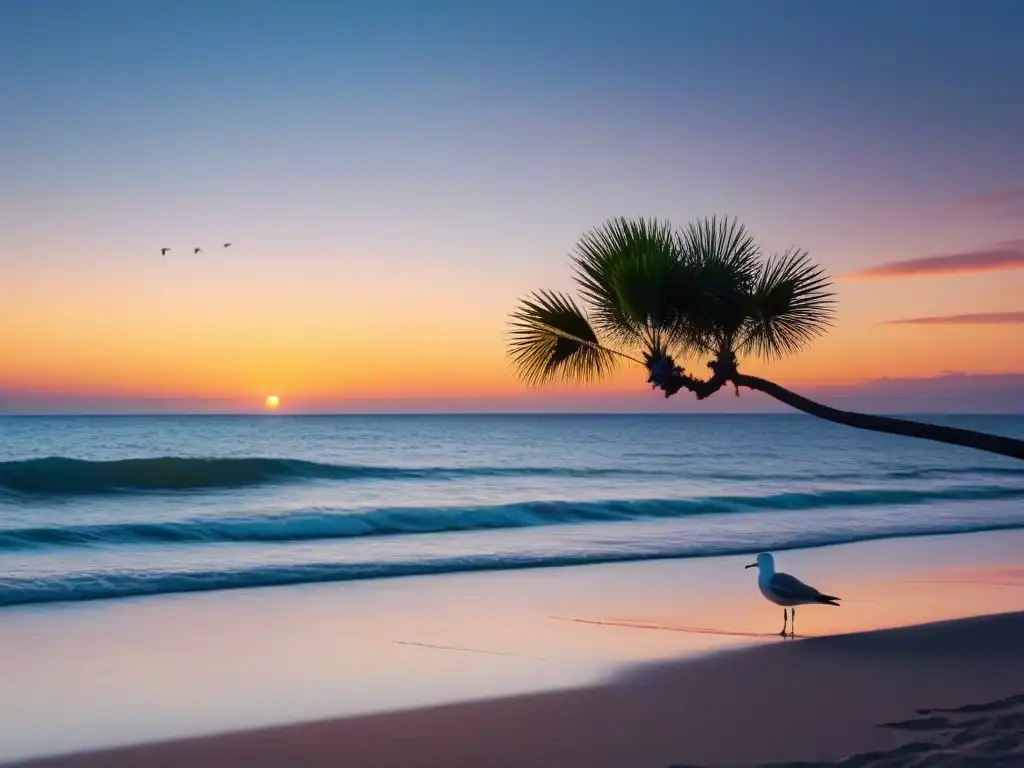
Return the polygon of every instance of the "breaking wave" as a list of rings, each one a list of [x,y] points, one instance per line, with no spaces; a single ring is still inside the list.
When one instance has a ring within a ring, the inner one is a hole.
[[[357,510],[311,510],[281,515],[193,518],[170,522],[127,522],[104,524],[46,526],[0,529],[0,551],[65,546],[110,546],[152,544],[253,543],[311,541],[370,536],[384,536],[530,527],[578,523],[610,522],[761,511],[785,511],[917,504],[933,501],[985,501],[1024,497],[1024,487],[984,486],[963,486],[932,490],[864,489],[772,494],[761,496],[717,496],[677,499],[574,501],[537,501],[486,506],[424,507],[404,507]]]
[[[142,571],[89,572],[47,577],[0,579],[0,607],[58,602],[74,602],[182,593],[480,571],[506,570],[690,557],[707,557],[745,554],[767,549],[776,550],[810,548],[885,538],[977,532],[1024,527],[1023,520],[1015,523],[1003,521],[945,526],[919,521],[883,531],[857,528],[820,533],[801,534],[790,531],[773,536],[758,535],[757,539],[711,543],[670,543],[644,548],[640,547],[559,553],[482,554],[470,556],[378,562],[329,562],[258,566],[250,568],[152,572]]]
[[[278,483],[322,480],[418,480],[527,475],[591,476],[621,474],[628,470],[592,468],[520,467],[422,467],[409,467],[335,464],[276,458],[202,458],[180,457],[138,458],[105,461],[92,461],[61,457],[49,457],[18,461],[0,462],[0,489],[24,494],[45,495],[79,495],[147,491],[151,492],[241,488]]]
[[[811,474],[764,474],[728,471],[713,474],[689,472],[682,460],[680,469],[583,467],[473,467],[413,467],[323,463],[287,458],[211,458],[177,457],[136,458],[96,461],[54,456],[45,458],[0,462],[0,491],[34,496],[67,496],[143,492],[164,492],[238,489],[275,484],[323,480],[338,481],[409,480],[447,480],[477,477],[578,477],[666,475],[683,478],[744,482],[768,480],[848,481],[867,477],[902,480],[968,476],[1011,477],[1024,478],[1024,470],[1009,467],[977,466],[874,471],[869,475],[846,472],[826,472]]]

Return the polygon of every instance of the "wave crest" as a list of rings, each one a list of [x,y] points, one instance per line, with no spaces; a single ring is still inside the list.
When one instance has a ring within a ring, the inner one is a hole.
[[[408,467],[334,464],[282,458],[217,458],[161,457],[94,461],[62,457],[49,457],[17,461],[0,462],[0,490],[31,495],[81,495],[113,493],[235,489],[278,483],[314,480],[424,480],[475,476],[532,475],[592,476],[622,474],[629,470],[609,468],[501,467]]]
[[[374,536],[386,536],[638,520],[761,511],[809,510],[833,508],[851,508],[945,501],[997,500],[1024,497],[1024,487],[965,486],[930,490],[866,489],[774,494],[762,496],[718,496],[684,499],[608,500],[587,502],[537,501],[499,505],[438,508],[430,507],[403,507],[360,510],[311,510],[287,515],[195,518],[172,522],[130,522],[103,524],[0,529],[0,551],[68,546],[167,544],[296,542]]]
[[[814,534],[781,533],[766,542],[761,534],[756,541],[662,545],[647,549],[586,551],[557,554],[526,553],[361,563],[354,562],[308,563],[293,565],[269,565],[235,570],[219,569],[154,573],[125,571],[111,573],[87,572],[64,576],[23,579],[0,579],[0,607],[58,602],[75,602],[192,592],[251,588],[480,571],[554,567],[615,562],[747,554],[765,549],[780,550],[810,548],[878,539],[1002,530],[1021,528],[1024,524],[994,521],[990,523],[965,524],[949,527],[924,523],[910,524],[887,532],[851,530]]]

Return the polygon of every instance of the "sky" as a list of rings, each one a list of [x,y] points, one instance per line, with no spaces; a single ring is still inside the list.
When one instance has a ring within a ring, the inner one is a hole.
[[[803,353],[781,362],[744,361],[743,369],[799,390],[846,398],[875,391],[874,410],[905,407],[885,381],[967,411],[1024,390],[1024,68],[1018,65],[1024,5],[1016,0],[806,3],[796,0],[688,0],[354,3],[329,0],[3,0],[0,11],[0,412],[260,409],[268,394],[280,395],[283,411],[526,409],[629,408],[706,411],[753,407],[725,393],[703,404],[681,394],[667,403],[647,388],[643,370],[623,370],[592,392],[526,391],[505,357],[508,314],[521,296],[536,288],[572,289],[568,255],[581,234],[612,216],[656,216],[681,224],[713,214],[739,217],[769,251],[804,248],[837,280],[837,326]]]

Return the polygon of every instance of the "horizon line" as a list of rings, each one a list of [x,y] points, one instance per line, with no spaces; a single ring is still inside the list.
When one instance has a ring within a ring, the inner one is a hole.
[[[221,412],[78,412],[0,413],[0,418],[65,418],[154,417],[165,418],[194,417],[207,418],[230,417],[291,418],[378,417],[461,417],[490,416],[513,417],[536,416],[575,417],[615,416],[692,417],[721,416],[739,417],[760,416],[804,416],[819,418],[796,409],[784,411],[708,411],[704,412],[682,411],[460,411],[453,412],[439,411],[381,412],[324,412],[290,413],[255,411]],[[875,413],[893,416],[1024,416],[1023,409],[1005,411],[879,411]]]

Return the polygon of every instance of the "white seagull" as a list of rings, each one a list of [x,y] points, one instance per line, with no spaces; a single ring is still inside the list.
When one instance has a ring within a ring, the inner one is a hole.
[[[788,574],[775,572],[774,557],[768,553],[757,554],[756,562],[746,566],[746,568],[759,568],[758,587],[764,597],[771,602],[784,607],[784,625],[780,635],[786,636],[787,617],[786,608],[790,608],[792,619],[790,623],[790,637],[794,636],[795,624],[795,605],[820,604],[838,606],[840,598],[824,594]]]

